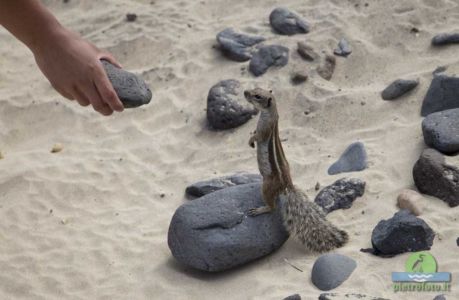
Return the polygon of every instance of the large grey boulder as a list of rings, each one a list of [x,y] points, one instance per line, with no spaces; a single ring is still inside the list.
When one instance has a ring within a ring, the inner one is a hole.
[[[363,143],[359,142],[355,142],[348,146],[338,160],[329,167],[328,172],[329,175],[333,175],[345,172],[350,172],[359,171],[363,170],[367,168],[367,154]]]
[[[132,73],[119,68],[113,65],[109,62],[105,60],[100,60],[110,81],[114,89],[122,103],[125,108],[132,108],[147,104],[151,101],[152,93],[145,81],[135,74]]]
[[[260,76],[264,74],[270,67],[282,67],[288,64],[289,58],[289,49],[286,47],[278,45],[271,45],[267,46],[263,46],[256,52],[253,55],[249,65],[249,70],[256,76]]]
[[[265,214],[255,217],[247,216],[248,209],[264,205],[261,194],[261,184],[255,183],[225,188],[184,204],[177,209],[169,226],[168,239],[168,244],[173,256],[184,265],[203,271],[214,272],[222,271],[242,265],[269,254],[280,248],[287,239],[288,235],[284,228],[279,210],[269,214]]]
[[[371,240],[375,255],[386,256],[391,256],[407,252],[413,252],[425,250],[429,250],[433,244],[434,232],[426,222],[410,213],[408,210],[402,210],[394,214],[392,218],[385,220],[381,220],[373,230]]]
[[[448,154],[459,152],[459,109],[455,109],[447,110],[430,114],[423,120],[422,125],[424,140],[427,145],[441,152]]]
[[[235,31],[231,28],[226,28],[226,29],[217,34],[217,40],[223,53],[230,59],[240,62],[248,61],[252,56],[253,46],[265,40],[265,38],[260,36],[256,36],[239,33]]]
[[[354,178],[342,178],[330,185],[321,190],[314,200],[315,203],[322,207],[322,208],[325,213],[329,213],[335,210],[340,209],[346,209],[351,207],[354,200],[359,197],[363,196],[365,191],[365,187],[366,183],[360,179]]]
[[[330,254],[325,254],[319,257],[315,262],[312,269],[311,279],[313,284],[319,289],[324,291],[328,291],[337,287],[347,280],[352,273],[355,269],[357,265],[353,259],[343,255],[339,254],[332,253]]]
[[[209,92],[207,100],[207,118],[210,126],[215,129],[220,130],[235,128],[245,123],[257,114],[257,110],[244,99],[242,95],[242,88],[239,81],[230,79],[231,80],[223,80],[212,87]]]
[[[421,110],[421,115],[426,116],[430,114],[435,112],[442,111],[450,109],[459,108],[459,77],[452,77],[444,75],[438,75],[433,78],[430,86],[425,97],[424,98]]]
[[[425,149],[413,169],[413,176],[415,184],[419,191],[422,193],[436,197],[448,203],[451,208],[459,205],[459,168],[455,166],[447,164],[443,155],[435,149]]]
[[[197,182],[191,185],[186,188],[186,192],[187,196],[196,197],[200,197],[218,190],[232,186],[251,183],[261,182],[263,177],[259,174],[254,174],[243,172],[239,172],[234,174]]]
[[[270,18],[270,23],[272,27],[277,33],[285,35],[292,35],[300,33],[309,33],[309,25],[301,17],[285,8],[280,7],[273,10],[270,15],[269,20]]]

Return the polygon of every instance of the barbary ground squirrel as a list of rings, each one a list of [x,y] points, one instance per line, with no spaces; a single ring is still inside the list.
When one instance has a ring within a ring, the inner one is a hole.
[[[279,136],[278,123],[279,117],[274,96],[272,92],[257,88],[252,90],[246,90],[244,94],[247,100],[255,106],[260,112],[260,116],[255,133],[250,137],[249,144],[253,148],[257,143],[257,158],[259,170],[263,178],[262,193],[266,206],[250,209],[249,215],[254,216],[270,212],[275,209],[277,199],[279,198],[284,225],[289,233],[312,251],[322,252],[343,246],[348,240],[348,234],[344,231],[339,229],[326,220],[325,214],[317,204],[308,200],[306,194],[294,186],[291,178],[289,166],[284,153]]]

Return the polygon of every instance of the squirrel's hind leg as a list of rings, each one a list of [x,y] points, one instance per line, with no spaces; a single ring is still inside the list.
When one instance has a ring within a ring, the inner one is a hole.
[[[275,209],[277,197],[277,193],[275,189],[272,188],[276,186],[271,183],[269,178],[264,178],[263,182],[262,193],[263,199],[267,205],[256,208],[250,209],[248,214],[251,216],[255,216],[260,215],[265,213],[269,213]]]

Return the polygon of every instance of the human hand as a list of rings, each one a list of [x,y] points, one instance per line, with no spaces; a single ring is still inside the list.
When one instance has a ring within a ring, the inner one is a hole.
[[[56,32],[52,32],[39,43],[31,49],[35,57],[36,62],[40,69],[50,82],[53,87],[64,97],[71,100],[75,100],[82,106],[92,105],[94,110],[106,116],[110,115],[115,111],[121,112],[124,108],[110,82],[99,59],[104,59],[117,66],[121,67],[110,53],[100,50],[92,44],[86,41],[77,34],[60,27]]]

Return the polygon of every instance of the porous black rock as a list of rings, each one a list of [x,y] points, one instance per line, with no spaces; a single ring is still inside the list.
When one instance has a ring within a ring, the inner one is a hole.
[[[372,300],[390,300],[390,299],[378,297],[368,296],[368,295],[352,293],[348,294],[328,293],[324,293],[320,295],[318,299],[321,300]]]
[[[217,40],[222,51],[229,59],[240,62],[248,61],[252,56],[253,46],[265,40],[265,38],[260,36],[256,36],[239,33],[235,31],[231,28],[227,28],[216,35]]]
[[[212,87],[209,92],[207,100],[207,119],[211,127],[218,130],[223,130],[237,127],[245,123],[257,114],[257,110],[248,104],[242,95],[242,88],[239,81],[230,79],[231,80],[223,80]]]
[[[435,46],[441,46],[449,44],[458,43],[459,43],[459,33],[442,33],[433,37],[431,43]]]
[[[430,114],[423,120],[422,125],[424,140],[427,145],[443,153],[452,154],[459,152],[459,109],[455,109],[447,110]]]
[[[329,175],[333,175],[345,172],[350,172],[359,171],[363,170],[367,168],[367,154],[363,143],[359,142],[356,142],[349,145],[337,161],[329,167],[328,172]]]
[[[423,101],[421,112],[421,116],[426,116],[432,113],[436,112],[450,109],[459,108],[459,77],[452,77],[444,75],[438,75],[433,77],[431,84]]]
[[[280,67],[287,65],[289,58],[289,49],[286,47],[278,45],[270,45],[266,46],[260,47],[258,51],[254,53],[250,62],[249,66],[249,70],[256,76],[260,76],[264,74],[269,68],[273,66]]]
[[[226,188],[206,195],[196,200],[185,203],[176,210],[170,224],[168,234],[168,244],[173,256],[184,265],[199,270],[211,272],[217,272],[227,270],[245,264],[269,254],[280,248],[289,236],[284,228],[279,209],[269,214],[265,214],[255,217],[247,216],[249,209],[264,205],[261,193],[261,183],[253,183]]]
[[[381,95],[384,100],[393,100],[398,98],[415,88],[419,83],[419,81],[417,80],[412,80],[398,79],[394,81],[389,85],[382,91]]]
[[[260,182],[262,181],[262,176],[259,174],[254,174],[243,172],[239,172],[234,174],[217,178],[197,182],[191,185],[186,188],[186,192],[187,196],[196,197],[201,197],[207,194],[232,186],[251,183]]]
[[[292,35],[302,33],[309,33],[309,26],[306,21],[296,14],[285,8],[280,7],[273,10],[270,15],[269,19],[272,27],[277,33],[284,35]]]
[[[346,209],[351,207],[355,199],[364,195],[366,183],[360,179],[354,178],[343,178],[336,181],[332,184],[322,189],[316,197],[314,201],[317,204],[322,207],[322,208],[325,213],[329,213],[335,210],[340,209]]]
[[[347,280],[352,273],[355,269],[357,265],[353,259],[343,255],[334,253],[326,254],[319,257],[315,262],[312,269],[311,278],[312,283],[319,289],[324,291],[328,291],[337,287]]]
[[[415,164],[413,168],[413,177],[416,186],[421,193],[436,197],[448,203],[451,208],[459,205],[459,168],[455,166],[447,164],[443,155],[435,149],[430,148],[423,151],[419,159]]]
[[[109,62],[105,60],[101,60],[101,62],[109,79],[112,84],[114,89],[125,108],[132,108],[147,104],[151,101],[152,95],[151,91],[145,82],[137,75],[119,68],[115,66]]]
[[[371,239],[374,252],[373,254],[381,256],[391,256],[407,252],[413,252],[425,250],[429,250],[433,244],[434,232],[426,222],[420,218],[413,215],[407,210],[401,210],[389,219],[380,221],[373,230]]]
[[[340,56],[346,57],[352,53],[352,50],[348,42],[345,38],[343,38],[339,41],[338,46],[334,51],[334,54]]]
[[[284,300],[301,300],[301,296],[298,294],[294,294],[292,295],[291,295],[283,299]]]

